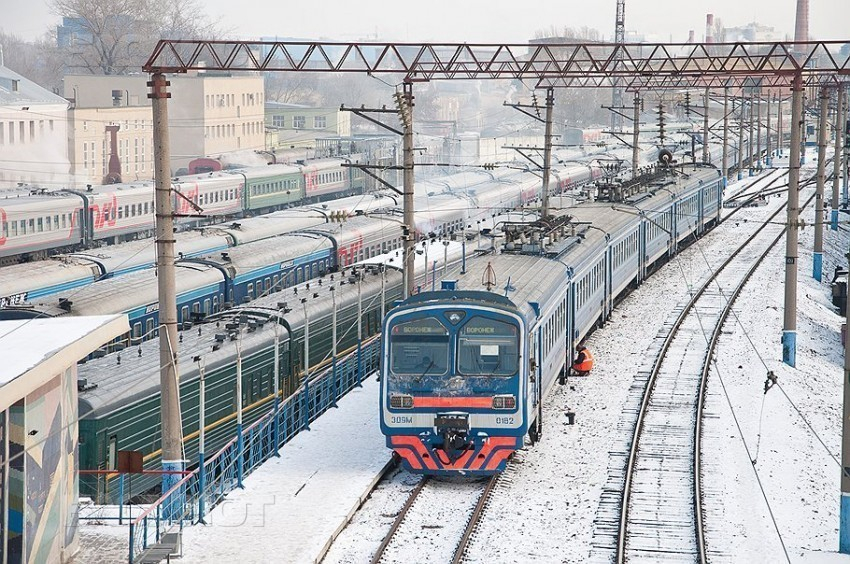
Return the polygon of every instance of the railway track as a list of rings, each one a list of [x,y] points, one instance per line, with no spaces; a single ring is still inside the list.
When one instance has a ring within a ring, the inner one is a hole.
[[[692,296],[672,324],[667,325],[660,336],[658,353],[649,371],[643,396],[638,412],[626,465],[616,533],[616,562],[707,561],[703,527],[700,446],[702,413],[705,388],[713,354],[722,327],[738,294],[761,262],[782,238],[785,227],[771,222],[786,208],[782,206],[774,212],[755,233],[734,252]],[[814,200],[812,195],[803,207]]]
[[[441,481],[424,476],[412,491],[371,560],[372,564],[385,563],[434,562],[461,562],[465,551],[498,478],[494,476],[485,481]]]

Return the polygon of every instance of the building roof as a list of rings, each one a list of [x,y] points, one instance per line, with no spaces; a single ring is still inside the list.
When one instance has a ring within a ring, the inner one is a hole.
[[[0,65],[0,106],[21,105],[60,104],[68,105],[68,101],[64,98],[51,92],[19,74],[4,66]]]
[[[126,314],[115,315],[68,318],[0,321],[0,356],[3,360],[0,370],[0,409],[4,409],[53,377],[107,342],[130,330]]]

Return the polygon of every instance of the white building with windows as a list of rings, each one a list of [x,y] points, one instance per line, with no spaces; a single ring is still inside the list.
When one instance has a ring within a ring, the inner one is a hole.
[[[21,185],[52,189],[65,188],[68,182],[70,169],[67,136],[67,116],[68,102],[63,98],[50,92],[4,66],[0,58],[0,190],[12,188]]]
[[[301,148],[310,149],[315,148],[316,139],[331,137],[351,137],[351,112],[342,111],[338,108],[314,107],[270,101],[265,103],[265,124],[268,131],[267,150]]]
[[[264,83],[261,75],[248,73],[233,75],[226,73],[201,72],[169,77],[171,97],[168,102],[169,134],[172,172],[187,165],[192,159],[244,150],[264,150]],[[74,105],[74,159],[77,164],[85,161],[85,151],[89,149],[89,164],[77,168],[96,175],[105,172],[109,154],[108,136],[105,125],[120,124],[118,153],[122,164],[122,175],[126,181],[153,177],[153,143],[152,114],[147,75],[106,76],[78,75],[64,77],[64,94]],[[90,138],[90,133],[97,135],[96,139]],[[91,157],[92,145],[96,156]]]

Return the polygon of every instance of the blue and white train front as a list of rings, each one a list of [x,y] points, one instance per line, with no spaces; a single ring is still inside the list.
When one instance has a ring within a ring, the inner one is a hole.
[[[410,298],[388,315],[384,325],[381,389],[381,428],[387,439],[387,445],[397,453],[411,471],[429,474],[490,474],[502,471],[508,457],[523,444],[523,436],[527,433],[525,361],[527,357],[524,319],[506,298],[483,292],[472,292],[479,299],[446,300],[446,293],[430,292]]]

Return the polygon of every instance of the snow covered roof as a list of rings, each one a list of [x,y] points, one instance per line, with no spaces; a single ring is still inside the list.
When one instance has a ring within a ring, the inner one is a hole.
[[[115,337],[129,331],[129,324],[126,315],[116,315],[51,319],[0,321],[0,356],[3,360],[0,370],[0,409],[24,396],[28,392],[59,372],[65,369]]]
[[[0,65],[0,106],[45,104],[63,104],[68,105],[68,101],[64,98],[55,94],[4,66]]]

